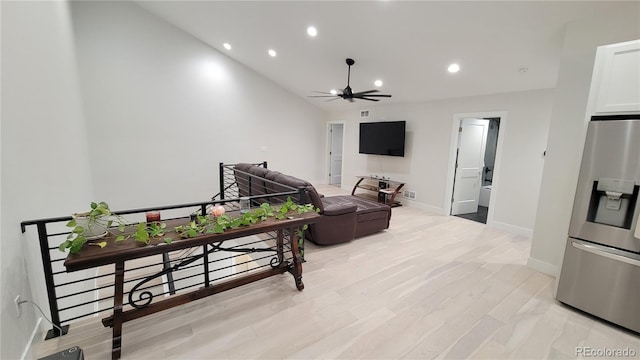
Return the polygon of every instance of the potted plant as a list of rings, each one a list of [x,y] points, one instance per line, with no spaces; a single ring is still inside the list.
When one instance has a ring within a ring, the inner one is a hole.
[[[121,217],[111,212],[109,205],[105,202],[92,202],[90,205],[91,209],[89,211],[73,214],[72,219],[65,226],[72,228],[71,232],[63,243],[59,247],[60,251],[63,251],[69,247],[70,252],[78,252],[82,246],[89,241],[99,239],[105,236],[109,233],[109,229],[116,220],[122,232],[125,222]],[[105,243],[96,243],[102,247]]]
[[[111,225],[109,217],[112,214],[107,203],[103,202],[91,204],[91,210],[80,213],[76,213],[72,215],[73,219],[66,225],[69,227],[73,227],[74,229],[82,230],[82,235],[88,240],[92,240],[104,237],[108,233],[107,228]]]

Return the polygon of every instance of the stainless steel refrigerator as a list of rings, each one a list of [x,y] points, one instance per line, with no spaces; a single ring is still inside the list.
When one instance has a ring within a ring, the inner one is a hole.
[[[640,332],[640,202],[638,198],[640,183],[640,115],[618,115],[614,116],[593,116],[589,124],[565,252],[557,290],[557,300],[634,331]]]

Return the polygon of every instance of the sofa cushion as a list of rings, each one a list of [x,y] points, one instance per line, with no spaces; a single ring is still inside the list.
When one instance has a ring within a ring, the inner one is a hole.
[[[325,210],[323,199],[325,199],[324,195],[318,194],[318,193],[315,188],[311,185],[310,185],[306,188],[309,199],[309,200],[314,206],[320,210],[320,213],[324,212]]]
[[[390,212],[392,208],[388,205],[363,198],[361,197],[349,195],[339,195],[337,196],[332,196],[329,198],[337,198],[343,201],[348,201],[353,203],[357,205],[359,213],[370,213],[382,211],[385,212]]]
[[[252,176],[250,180],[251,186],[251,196],[267,194],[267,191],[264,179],[264,176],[268,170],[262,167],[258,166],[252,166],[248,171]]]
[[[271,171],[267,169],[260,166],[251,166],[248,172],[254,175],[259,177],[264,178],[267,173]]]
[[[269,170],[265,176],[266,179],[298,189],[299,188],[305,188],[307,197],[301,201],[305,203],[311,202],[315,207],[320,209],[320,212],[324,211],[323,201],[321,201],[322,195],[318,194],[315,188],[307,181],[275,171]],[[288,192],[290,189],[285,188],[277,184],[266,181],[266,186],[270,193]]]
[[[303,187],[310,185],[307,181],[288,175],[281,173],[277,171],[268,170],[264,177],[267,179],[296,188]]]
[[[323,209],[322,214],[324,215],[331,216],[344,214],[357,211],[357,205],[344,199],[335,199],[332,197],[327,197],[323,199]]]
[[[333,196],[329,198],[337,198],[336,201],[348,201],[357,205],[357,222],[363,222],[379,219],[390,219],[391,215],[391,207],[385,204],[379,203],[355,196],[347,195],[342,196]]]
[[[282,173],[278,171],[267,169],[268,170],[265,175],[264,177],[269,180],[273,180],[276,176],[283,174]]]
[[[239,163],[234,166],[234,174],[239,193],[238,196],[241,197],[249,196],[249,169],[255,165],[244,163]]]
[[[234,166],[234,169],[237,169],[241,171],[248,172],[250,168],[255,166],[256,165],[245,163],[239,163]]]
[[[265,176],[265,184],[269,194],[296,191],[301,188],[306,189],[309,183],[303,180],[275,171],[268,171]],[[298,201],[297,193],[285,196],[281,196],[271,199],[284,202],[288,196]],[[300,200],[301,203],[309,202],[307,194],[303,194],[303,199]]]
[[[380,219],[386,219],[390,218],[390,212],[378,210],[378,211],[371,212],[365,213],[358,212],[357,220],[359,223],[362,222],[370,221]]]

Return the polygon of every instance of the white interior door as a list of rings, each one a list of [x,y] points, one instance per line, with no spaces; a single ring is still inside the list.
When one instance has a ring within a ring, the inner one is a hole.
[[[484,165],[484,158],[489,121],[484,119],[465,118],[461,121],[458,142],[458,152],[456,166],[451,213],[452,215],[472,213],[477,212],[478,208],[479,195],[482,182],[482,173]]]
[[[330,135],[331,142],[330,151],[330,184],[339,186],[341,184],[342,170],[343,144],[343,124],[330,124],[330,130],[331,134]]]

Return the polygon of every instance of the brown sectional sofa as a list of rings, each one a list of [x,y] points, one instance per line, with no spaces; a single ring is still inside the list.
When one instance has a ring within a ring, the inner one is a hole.
[[[356,238],[376,233],[388,228],[391,215],[391,206],[351,195],[331,196],[321,196],[309,182],[256,165],[241,163],[234,166],[234,173],[240,196],[258,196],[291,191],[291,188],[303,189],[306,198],[301,201],[311,203],[320,210],[321,218],[318,222],[310,226],[308,236],[312,242],[323,245],[335,244],[349,241]],[[266,199],[255,198],[258,201]],[[289,187],[285,188],[279,183]]]

